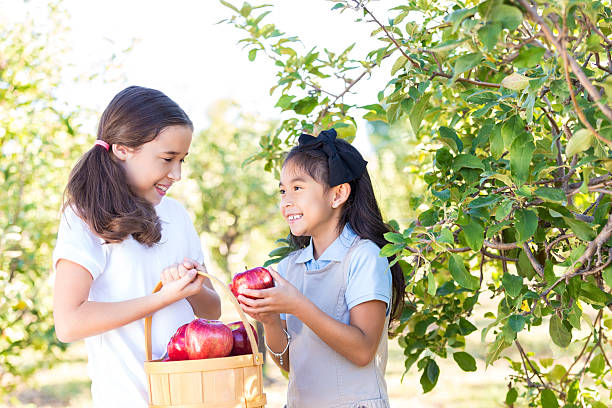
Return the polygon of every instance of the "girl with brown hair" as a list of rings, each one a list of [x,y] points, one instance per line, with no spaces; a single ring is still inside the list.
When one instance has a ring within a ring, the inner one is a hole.
[[[56,334],[61,341],[70,342],[85,339],[93,402],[96,407],[146,407],[149,401],[143,363],[145,358],[143,318],[154,313],[152,328],[152,349],[154,358],[159,358],[164,354],[168,340],[179,326],[192,320],[194,315],[215,320],[220,314],[220,301],[209,280],[196,274],[196,269],[205,270],[200,240],[186,211],[180,203],[165,196],[169,188],[181,178],[181,166],[188,153],[194,126],[183,110],[162,92],[147,88],[132,86],[116,95],[102,114],[95,145],[82,156],[72,171],[65,192],[65,201],[53,258],[55,273],[54,313]],[[151,294],[160,278],[164,284],[162,291]]]

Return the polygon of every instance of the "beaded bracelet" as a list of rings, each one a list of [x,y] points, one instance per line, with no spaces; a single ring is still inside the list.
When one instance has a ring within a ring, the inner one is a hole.
[[[264,343],[267,349],[271,354],[279,359],[279,362],[282,367],[283,365],[283,357],[282,357],[287,350],[291,341],[291,337],[289,333],[283,327],[283,330],[285,333],[287,337],[287,344],[284,350],[280,353],[276,353],[270,349],[264,337]]]

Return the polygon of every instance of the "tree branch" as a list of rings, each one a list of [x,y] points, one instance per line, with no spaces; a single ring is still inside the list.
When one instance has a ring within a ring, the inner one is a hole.
[[[546,38],[557,50],[561,55],[565,63],[569,63],[574,73],[598,107],[612,123],[612,110],[606,105],[600,102],[601,100],[601,96],[597,90],[584,73],[581,67],[573,57],[567,53],[565,47],[560,44],[542,17],[538,14],[536,9],[529,4],[526,0],[515,0],[527,10],[535,22],[539,24]]]

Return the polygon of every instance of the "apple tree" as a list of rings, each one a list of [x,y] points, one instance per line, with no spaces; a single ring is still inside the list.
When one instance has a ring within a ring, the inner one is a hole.
[[[356,30],[367,30],[378,42],[369,50],[355,45],[335,53],[322,45],[311,48],[267,22],[270,6],[235,5],[222,1],[231,11],[226,21],[245,33],[242,43],[251,61],[268,57],[275,62],[277,81],[270,87],[285,120],[260,139],[261,150],[255,157],[264,161],[267,169],[277,171],[284,153],[303,131],[313,133],[333,126],[350,141],[358,116],[379,127],[405,133],[395,146],[397,151],[419,148],[423,154],[412,164],[421,168],[420,178],[428,192],[416,218],[401,225],[391,221],[394,231],[385,236],[389,242],[380,252],[402,265],[407,284],[403,316],[395,331],[404,353],[406,370],[419,370],[424,393],[436,387],[440,372],[437,360],[451,358],[465,371],[478,370],[474,357],[465,351],[465,337],[477,330],[472,317],[482,298],[493,298],[497,306],[480,335],[487,348],[486,365],[505,357],[512,371],[506,395],[498,396],[505,406],[580,407],[605,407],[610,400],[611,371],[612,237],[611,199],[612,191],[612,39],[612,8],[608,0],[397,0],[382,13],[377,2],[347,0],[330,3],[330,13],[354,13]],[[565,359],[552,360],[529,350],[525,341],[538,326],[545,326],[549,342],[568,352]],[[389,77],[376,99],[361,107],[350,103],[350,95],[376,71]]]

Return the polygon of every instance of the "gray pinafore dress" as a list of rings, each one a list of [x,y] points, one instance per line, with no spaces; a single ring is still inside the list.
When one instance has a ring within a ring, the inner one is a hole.
[[[293,315],[287,315],[286,319],[288,331],[292,337],[289,351],[290,369],[287,399],[287,408],[388,408],[389,404],[384,376],[387,360],[387,334],[389,319],[387,315],[376,354],[370,363],[364,367],[357,366],[335,351],[325,343],[312,331]],[[345,297],[351,256],[360,245],[367,242],[356,237],[342,262],[332,262],[320,270],[308,271],[303,263],[294,263],[301,251],[296,251],[288,260],[286,278],[323,311],[342,323],[349,324],[350,317]]]

